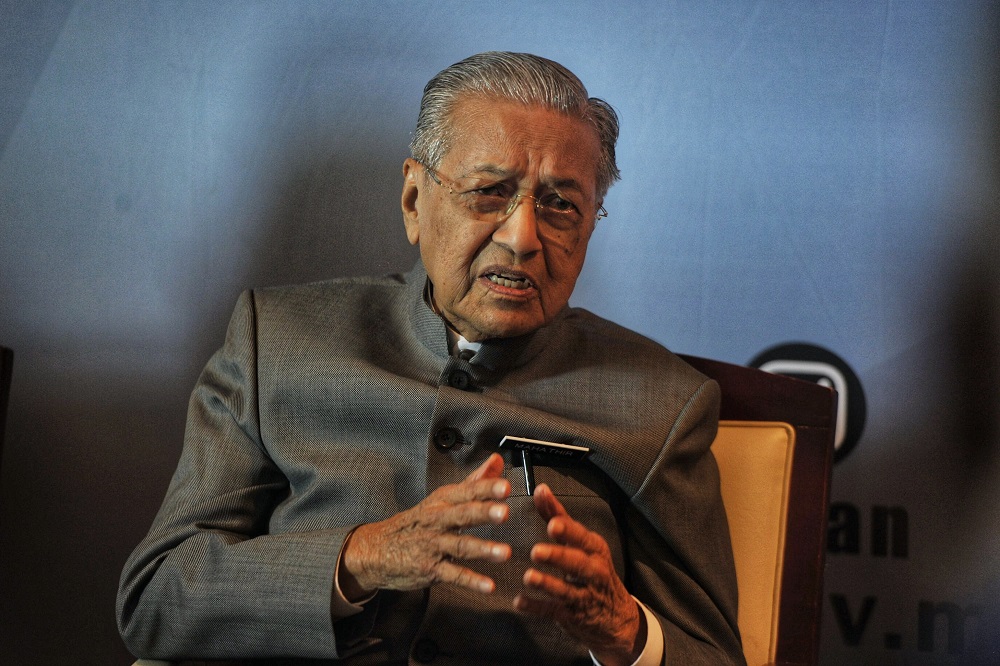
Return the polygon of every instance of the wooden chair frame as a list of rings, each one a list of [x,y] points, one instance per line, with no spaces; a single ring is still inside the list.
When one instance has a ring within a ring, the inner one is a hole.
[[[722,391],[720,420],[783,422],[795,429],[795,443],[787,505],[788,509],[780,581],[780,594],[774,663],[785,666],[814,664],[818,661],[829,499],[837,404],[835,391],[817,384],[723,362],[690,356],[681,356],[685,361],[720,384]]]

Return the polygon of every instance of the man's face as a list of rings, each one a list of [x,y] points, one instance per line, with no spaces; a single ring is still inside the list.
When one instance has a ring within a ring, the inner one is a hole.
[[[408,240],[418,245],[433,288],[434,305],[453,327],[470,341],[520,335],[536,330],[551,321],[567,303],[582,267],[600,203],[596,199],[596,173],[600,150],[597,132],[583,121],[546,109],[480,97],[468,97],[457,104],[451,116],[451,147],[430,178],[424,166],[409,158],[404,164],[403,211]],[[493,193],[526,195],[508,216],[480,212],[474,202]],[[569,206],[578,219],[576,225],[552,224],[530,196],[561,210]]]

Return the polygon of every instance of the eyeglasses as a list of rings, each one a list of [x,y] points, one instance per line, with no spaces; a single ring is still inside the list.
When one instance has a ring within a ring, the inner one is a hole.
[[[537,196],[517,193],[513,186],[506,182],[493,182],[463,190],[431,167],[421,164],[434,183],[444,188],[460,202],[471,214],[479,219],[490,220],[501,223],[511,216],[522,200],[529,199],[533,201],[535,214],[541,221],[558,230],[570,230],[582,224],[586,218],[577,205],[557,192],[552,192]],[[595,222],[609,215],[601,205],[594,218]]]

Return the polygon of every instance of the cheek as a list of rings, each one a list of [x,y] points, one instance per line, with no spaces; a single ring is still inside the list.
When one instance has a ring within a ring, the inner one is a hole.
[[[590,237],[590,229],[584,233],[563,234],[549,236],[544,239],[546,260],[549,265],[550,272],[573,282],[582,268],[584,261]]]
[[[463,221],[464,224],[454,225],[447,229],[437,239],[438,246],[448,254],[448,260],[451,264],[469,269],[474,261],[491,242],[493,230],[492,226]]]
[[[558,256],[566,257],[571,261],[576,260],[576,255],[580,255],[578,260],[582,263],[582,258],[586,252],[587,246],[594,230],[593,224],[588,227],[563,230],[548,229],[540,231],[545,244]]]
[[[473,264],[483,248],[490,240],[490,230],[467,224],[439,224],[430,229],[426,229],[421,242],[422,256],[428,271],[437,282],[448,282],[454,285],[470,283],[472,279]]]

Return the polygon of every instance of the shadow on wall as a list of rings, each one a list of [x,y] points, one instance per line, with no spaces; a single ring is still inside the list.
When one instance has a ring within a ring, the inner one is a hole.
[[[993,4],[981,28],[987,36],[983,42],[981,60],[984,64],[980,86],[981,108],[986,111],[972,133],[976,148],[982,152],[981,158],[983,181],[979,186],[983,190],[971,203],[971,232],[954,263],[956,277],[953,281],[955,288],[950,315],[953,322],[951,346],[953,350],[955,411],[959,416],[960,434],[967,447],[962,453],[975,483],[988,481],[976,475],[1000,471],[1000,35],[1000,8]]]
[[[955,489],[948,512],[955,522],[941,530],[952,536],[942,541],[954,544],[953,557],[932,563],[942,578],[954,581],[956,590],[964,591],[967,602],[963,605],[927,602],[928,630],[933,625],[938,643],[964,647],[957,663],[974,666],[1000,663],[1000,534],[996,529],[1000,522],[1000,57],[1000,12],[993,6],[986,11],[980,57],[983,64],[977,83],[981,113],[969,129],[970,141],[978,152],[981,182],[975,183],[957,218],[967,231],[946,260],[945,278],[949,287],[941,308],[945,323],[939,370],[943,374],[941,415],[944,425],[937,443],[947,460],[942,467],[953,473],[942,475],[941,483]],[[942,460],[932,458],[921,461],[932,465]]]
[[[118,635],[113,613],[118,577],[126,557],[144,535],[162,499],[181,449],[187,399],[202,365],[220,345],[234,300],[233,294],[206,288],[207,299],[192,300],[190,305],[203,319],[195,336],[168,350],[129,348],[128,344],[68,338],[40,341],[36,348],[18,349],[3,465],[2,530],[0,650],[6,663],[73,663],[128,664],[131,660]],[[273,176],[277,183],[273,204],[259,216],[266,222],[248,265],[231,267],[242,288],[350,275],[406,271],[418,256],[405,240],[399,207],[400,169],[406,146],[394,157],[372,153],[370,146],[356,145],[334,154],[293,158],[282,162],[298,166]]]
[[[963,528],[972,544],[968,561],[961,563],[973,571],[982,571],[973,583],[980,605],[979,641],[963,664],[1000,664],[1000,532],[1000,429],[1000,8],[993,4],[983,29],[987,37],[982,58],[986,69],[983,80],[985,119],[983,132],[976,138],[982,139],[986,175],[982,200],[975,214],[970,242],[957,264],[958,276],[952,314],[952,348],[955,352],[951,411],[954,415],[958,437],[965,449],[958,452],[964,463]]]
[[[844,514],[831,519],[834,563],[827,572],[823,664],[845,663],[863,656],[873,663],[933,663],[981,666],[1000,663],[1000,405],[1000,63],[997,37],[1000,33],[1000,12],[993,10],[983,20],[982,71],[977,73],[972,107],[982,111],[968,129],[969,143],[981,152],[979,181],[958,197],[940,228],[946,231],[939,255],[921,270],[933,271],[932,292],[919,294],[920,306],[910,313],[915,327],[927,327],[929,338],[890,361],[894,369],[905,369],[903,377],[874,368],[865,387],[896,411],[874,419],[888,425],[867,442],[864,455],[845,459],[835,472],[834,486],[851,486],[855,494],[869,497],[884,510],[876,549],[875,507],[861,507],[860,542],[849,543]]]
[[[408,154],[405,144],[390,148],[355,145],[335,148],[332,141],[317,140],[326,150],[307,155],[297,155],[278,161],[289,166],[274,175],[273,196],[260,216],[260,230],[255,230],[246,265],[232,266],[227,277],[235,288],[229,292],[215,291],[210,307],[199,306],[207,321],[195,341],[194,367],[187,392],[210,355],[222,344],[225,330],[239,291],[246,289],[308,282],[338,277],[387,274],[408,271],[418,259],[418,252],[406,240],[400,206],[402,162]],[[192,308],[199,307],[196,296],[192,295]]]
[[[402,162],[409,153],[400,145],[397,159],[378,159],[379,155],[357,154],[346,158],[340,155],[319,156],[303,164],[287,180],[271,213],[270,234],[264,237],[251,279],[252,284],[280,284],[324,279],[335,276],[374,275],[409,270],[417,259],[417,252],[406,240],[400,206]]]
[[[980,216],[968,257],[972,259],[961,266],[954,305],[951,348],[954,352],[951,388],[952,403],[946,406],[954,427],[955,455],[959,458],[962,477],[954,480],[962,492],[958,498],[958,541],[967,545],[967,550],[956,564],[956,569],[970,577],[973,607],[964,610],[976,616],[975,640],[962,663],[980,665],[1000,663],[1000,562],[996,559],[1000,549],[1000,535],[997,530],[1000,520],[1000,482],[1000,207],[995,203]],[[999,179],[996,192],[1000,193]]]

